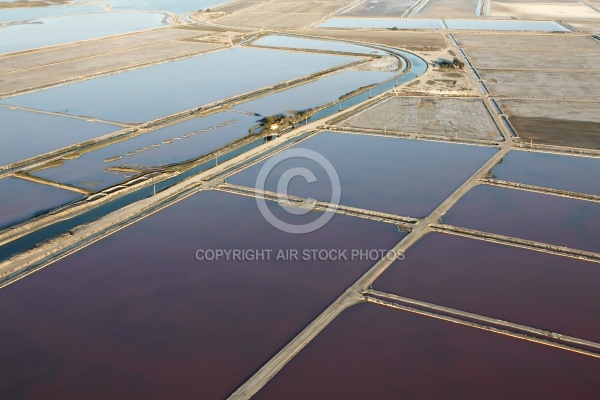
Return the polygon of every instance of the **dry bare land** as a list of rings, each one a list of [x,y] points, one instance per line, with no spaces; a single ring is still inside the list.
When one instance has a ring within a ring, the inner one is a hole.
[[[598,21],[573,21],[569,20],[568,23],[576,29],[581,32],[585,32],[587,33],[599,35],[600,33],[600,22]]]
[[[530,19],[535,20],[544,19],[548,19],[552,20],[557,19],[584,18],[600,18],[600,14],[591,8],[583,4],[575,2],[564,2],[552,4],[547,3],[545,4],[526,2],[492,2],[490,17],[508,17],[517,16],[521,19]]]
[[[48,85],[87,76],[101,74],[181,57],[202,53],[219,47],[219,45],[199,42],[174,41],[167,44],[163,43],[123,51],[67,61],[28,69],[24,69],[0,75],[0,95]]]
[[[493,70],[480,70],[480,75],[490,91],[494,96],[543,98],[543,97],[566,98],[600,99],[600,72],[594,72],[576,71],[572,72],[564,71],[537,71]]]
[[[446,18],[469,17],[475,17],[479,0],[429,0],[423,8],[417,12],[412,14],[411,17],[416,18]]]
[[[244,27],[259,28],[263,27],[272,28],[299,28],[306,25],[319,18],[321,14],[299,14],[289,15],[287,19],[280,13],[257,13],[250,12],[246,13],[239,13],[212,21],[221,25],[236,27]]]
[[[256,6],[264,3],[259,1],[240,1],[235,3],[225,5],[221,7],[214,8],[214,10],[219,12],[234,13],[252,7]]]
[[[577,0],[504,0],[496,2],[495,0],[491,0],[491,4],[500,3],[508,3],[513,4],[528,3],[537,5],[542,7],[547,4],[549,5],[558,4],[572,3],[576,3],[579,1]],[[589,1],[591,0],[586,0]]]
[[[221,31],[216,31],[209,34],[193,39],[194,41],[220,44],[233,45],[245,39],[249,38],[252,33],[242,33],[234,31],[225,30]]]
[[[286,14],[308,13],[313,14],[329,14],[351,2],[345,1],[321,2],[292,2],[282,1],[280,2],[276,1],[272,2],[266,3],[253,9],[252,12],[272,12]]]
[[[339,15],[343,16],[368,17],[397,17],[401,16],[414,4],[419,0],[366,0]]]
[[[584,121],[600,123],[600,102],[585,102],[562,100],[554,100],[550,101],[542,100],[522,100],[504,99],[497,102],[506,114],[523,117],[531,117],[552,118],[569,121]]]
[[[472,48],[465,51],[471,62],[476,68],[493,69],[554,69],[577,70],[600,70],[600,64],[598,58],[600,54],[600,46],[598,46],[598,52],[574,52],[568,53],[568,56],[560,56],[556,51],[522,50],[521,51],[504,49],[478,49]]]
[[[384,129],[409,133],[454,137],[482,139],[500,139],[501,135],[482,101],[477,99],[436,98],[424,97],[394,97],[351,118],[343,123],[344,125],[359,128]]]
[[[212,21],[220,25],[262,28],[297,28],[305,26],[312,22],[324,17],[350,4],[350,1],[328,2],[298,2],[275,1],[263,3],[242,12],[238,12]]]
[[[141,47],[167,43],[173,41],[187,39],[209,34],[213,32],[175,29],[161,29],[153,31],[145,32],[98,40],[81,42],[43,49],[38,49],[30,51],[8,55],[0,56],[0,74],[12,71],[32,68],[40,66],[100,55],[109,54]]]
[[[373,43],[395,47],[415,50],[432,49],[441,49],[447,46],[443,35],[439,33],[427,33],[387,31],[378,30],[374,31],[360,30],[338,30],[316,29],[309,29],[296,32],[302,34],[311,35],[344,40],[360,41]]]
[[[455,33],[454,36],[461,46],[465,48],[477,47],[478,48],[492,48],[516,50],[533,49],[563,51],[579,51],[584,50],[599,51],[599,47],[600,43],[595,42],[587,36],[568,34],[527,34],[521,33],[517,34],[499,33]]]

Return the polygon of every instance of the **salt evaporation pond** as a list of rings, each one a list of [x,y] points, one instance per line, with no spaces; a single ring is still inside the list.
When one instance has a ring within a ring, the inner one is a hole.
[[[101,13],[94,13],[43,18],[8,26],[0,30],[0,54],[22,51],[85,40],[134,32],[167,26],[165,14],[149,12],[105,12]],[[70,29],[65,29],[66,25]]]
[[[494,233],[556,245],[566,246],[576,249],[600,252],[600,203],[567,198],[518,190],[486,186],[478,186],[465,195],[448,213],[443,219],[444,223]]]
[[[76,0],[68,4],[43,7],[22,7],[0,10],[0,22],[13,21],[21,21],[41,18],[106,11],[105,5],[109,6],[111,10],[116,11],[128,10],[133,11],[165,11],[180,14],[213,7],[226,2],[224,0],[119,0]],[[0,2],[10,2],[18,0],[0,0]]]
[[[349,70],[330,75],[313,82],[305,84],[254,100],[236,105],[236,109],[252,112],[267,116],[281,114],[287,114],[319,107],[339,100],[342,96],[360,88],[382,82],[396,75],[390,72],[380,72]]]
[[[44,7],[23,7],[4,9],[0,10],[0,22],[19,21],[24,21],[33,20],[41,18],[96,12],[101,11],[105,9],[103,5],[86,3],[86,5],[72,4],[74,5],[59,5]]]
[[[580,157],[543,153],[519,151],[512,151],[505,156],[503,162],[494,167],[492,172],[498,179],[527,184],[596,195],[600,195],[600,159],[596,158]]]
[[[150,167],[176,163],[199,157],[247,135],[250,128],[257,124],[257,118],[245,114],[230,112],[221,112],[204,117],[192,119],[160,129],[90,152],[71,160],[65,160],[62,166],[37,171],[34,175],[58,182],[65,183],[91,190],[100,190],[121,182],[132,176],[132,172],[104,172],[107,168],[121,166],[135,166]]]
[[[308,149],[320,153],[334,166],[341,181],[341,204],[366,209],[416,217],[425,217],[490,158],[497,150],[492,148],[444,143],[408,140],[388,137],[326,132],[310,138],[294,146],[293,149]],[[300,178],[292,180],[288,189],[290,195],[326,201],[331,199],[331,183],[325,170],[314,162],[303,158],[293,158],[281,162],[273,168],[266,181],[265,190],[276,191],[279,179],[284,171],[290,168],[307,168],[314,173],[318,181],[310,184]],[[258,174],[266,161],[247,168],[227,179],[230,183],[251,187],[255,186]]]
[[[3,123],[2,132],[3,143],[0,147],[0,166],[7,165],[71,145],[89,140],[122,129],[117,126],[108,124],[86,121],[79,119],[57,116],[15,109],[0,107],[0,119]]]
[[[133,122],[145,122],[237,95],[355,61],[354,57],[324,54],[278,51],[255,48],[235,48],[120,73],[8,98],[2,103],[74,115],[93,117],[110,121]]]
[[[600,264],[456,236],[440,234],[429,234],[407,251],[405,259],[390,266],[372,285],[374,289],[444,306],[585,339],[600,342],[600,328],[596,316],[600,314],[600,292],[597,287],[600,280]]]
[[[277,230],[262,217],[253,198],[210,191],[192,196],[75,253],[34,274],[3,289],[0,296],[0,306],[9,311],[0,315],[4,344],[0,349],[0,389],[6,398],[91,398],[131,398],[150,399],[225,398],[363,274],[375,262],[363,260],[331,261],[274,260],[278,250],[350,249],[389,249],[403,237],[395,226],[337,214],[325,227],[309,234],[291,235]],[[271,261],[196,261],[197,252],[218,249],[259,250],[273,250]],[[289,223],[301,223],[311,216],[285,215]]]
[[[175,1],[171,0],[113,0],[108,2],[113,10],[154,10],[167,11],[179,14],[181,14],[203,9],[210,8],[216,5],[227,3],[227,0],[179,0]]]
[[[598,360],[594,358],[415,314],[368,304],[360,304],[344,311],[276,375],[254,398],[259,399],[395,399],[399,398],[420,399],[504,400],[511,398],[594,398],[600,389],[598,377]]]
[[[80,193],[75,192],[41,184],[21,179],[8,177],[0,180],[0,228],[4,228],[10,225],[26,220],[46,211],[53,209],[59,206],[82,197]]]

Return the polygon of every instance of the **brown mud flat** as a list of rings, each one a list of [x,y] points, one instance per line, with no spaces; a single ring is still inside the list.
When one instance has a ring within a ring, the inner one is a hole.
[[[577,122],[584,121],[600,123],[600,115],[597,111],[600,107],[600,102],[596,101],[546,100],[520,99],[498,99],[497,102],[506,115],[525,117],[547,118],[555,120],[561,120]]]
[[[297,33],[309,35],[321,36],[330,38],[348,40],[361,41],[402,48],[409,49],[421,49],[425,48],[432,49],[446,48],[446,43],[442,34],[438,33],[425,33],[390,31],[371,31],[312,29],[308,29]]]
[[[530,117],[510,116],[509,120],[516,132],[523,140],[552,145],[589,148],[594,149],[600,149],[600,123],[584,121],[573,121],[548,118]]]

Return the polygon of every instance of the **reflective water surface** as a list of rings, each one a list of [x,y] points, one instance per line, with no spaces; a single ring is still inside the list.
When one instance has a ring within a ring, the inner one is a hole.
[[[564,190],[600,195],[600,159],[559,155],[553,154],[518,151],[511,151],[504,159],[502,163],[496,166],[492,171],[498,179]]]
[[[78,143],[86,141],[121,129],[120,127],[113,125],[45,114],[14,109],[0,107],[0,119],[3,125],[1,132],[3,142],[0,148],[0,166],[6,165]]]
[[[597,203],[517,190],[486,186],[480,186],[473,189],[449,211],[443,222],[458,226],[556,245],[560,245],[582,250],[600,252],[600,203]]]
[[[310,343],[257,394],[256,399],[374,399],[493,399],[504,400],[510,398],[593,398],[600,389],[597,359],[410,313],[374,305],[362,304],[346,310]]]
[[[155,399],[224,398],[284,345],[374,263],[370,261],[295,261],[291,258],[275,261],[277,250],[346,249],[370,249],[389,248],[403,237],[394,226],[345,216],[336,216],[323,228],[310,234],[289,235],[275,229],[259,214],[254,198],[211,192],[192,196],[64,259],[0,291],[0,304],[7,312],[0,314],[4,346],[0,347],[0,389],[6,398],[37,399],[41,398],[90,399],[124,398]],[[196,252],[219,249],[273,250],[271,261],[195,261]],[[305,216],[288,216],[288,220],[297,223],[305,221]]]
[[[0,9],[0,22],[17,21],[23,21],[47,17],[77,14],[102,11],[104,8],[101,4],[93,5],[88,3],[84,5],[75,4],[73,5],[60,5],[44,7],[24,7],[5,9]]]
[[[300,53],[251,48],[235,48],[189,58],[61,86],[13,97],[2,101],[3,103],[63,113],[123,122],[144,122],[201,106],[227,98],[354,61],[354,57],[309,53]]]
[[[338,100],[344,95],[366,86],[372,85],[391,78],[396,74],[389,72],[378,72],[349,70],[330,75],[315,81],[254,100],[236,105],[235,109],[253,112],[267,116],[288,113],[292,113],[318,107]]]
[[[417,217],[426,216],[497,151],[492,148],[410,140],[387,137],[325,132],[310,138],[293,147],[319,152],[332,164],[340,178],[341,186],[341,204],[367,209]],[[325,171],[312,161],[302,158],[293,158],[280,163],[273,168],[267,179],[265,189],[276,192],[279,179],[286,169],[299,167],[308,168],[315,174],[318,182],[310,183],[299,177],[290,182],[288,194],[325,201],[331,200],[331,182]],[[229,182],[240,185],[254,187],[260,170],[265,161],[248,168],[229,178]]]
[[[82,197],[82,195],[78,193],[17,178],[5,178],[0,180],[0,229],[22,221],[59,206]]]
[[[60,167],[44,169],[34,173],[36,176],[93,190],[99,190],[121,182],[135,174],[128,172],[105,172],[109,167],[150,167],[176,163],[196,158],[215,150],[248,134],[249,129],[257,123],[257,118],[245,114],[230,112],[221,112],[204,117],[192,119],[160,129],[90,152],[71,160],[65,160]]]
[[[175,1],[171,0],[112,0],[107,2],[114,10],[153,10],[168,11],[179,14],[190,12],[215,6],[216,5],[225,3],[228,0],[179,0]],[[101,4],[107,1],[105,0],[100,0]]]
[[[0,30],[0,54],[21,51],[91,39],[162,27],[166,25],[164,14],[148,12],[143,13],[113,12],[105,13],[91,13],[43,18],[25,21],[21,23],[7,26]],[[66,25],[70,29],[63,29]]]
[[[449,235],[431,234],[422,239],[406,253],[405,260],[397,262],[385,271],[373,284],[374,289],[474,313],[484,315],[577,337],[600,342],[600,328],[596,316],[600,314],[600,291],[596,289],[600,280],[600,264],[589,262]]]

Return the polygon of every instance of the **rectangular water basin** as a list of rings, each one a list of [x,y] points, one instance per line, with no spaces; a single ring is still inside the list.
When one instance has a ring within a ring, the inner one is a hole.
[[[492,172],[498,179],[527,184],[596,195],[600,195],[600,159],[583,157],[566,156],[554,154],[519,151],[512,151],[504,157],[503,162],[494,167]]]
[[[233,48],[139,69],[83,81],[4,99],[3,103],[31,108],[102,119],[110,121],[133,122],[144,122],[206,105],[210,103],[345,64],[357,60],[353,57],[311,53],[301,53],[252,48]]]
[[[22,221],[24,221],[37,215],[82,197],[80,193],[75,192],[41,184],[21,179],[8,177],[0,180],[0,228],[4,228]]]
[[[65,147],[87,141],[122,129],[114,125],[96,122],[90,122],[83,120],[15,109],[0,107],[0,119],[3,125],[1,131],[3,143],[0,147],[0,167]]]
[[[448,213],[443,222],[457,226],[525,239],[587,251],[600,252],[600,203],[572,199],[520,190],[486,186],[478,186],[465,195]]]
[[[360,304],[347,310],[330,324],[256,395],[255,399],[395,399],[400,398],[421,399],[504,400],[510,398],[593,398],[600,388],[597,359],[410,313],[368,304]]]
[[[204,117],[192,119],[119,142],[82,155],[74,159],[66,160],[58,167],[45,169],[35,172],[34,175],[58,182],[70,184],[90,190],[100,190],[121,182],[132,176],[132,173],[114,172],[104,172],[110,167],[151,167],[177,163],[196,158],[215,150],[248,134],[249,129],[256,124],[257,118],[245,114],[230,112],[221,112]]]
[[[278,252],[324,250],[391,248],[404,236],[395,226],[336,214],[322,229],[303,235],[287,234],[276,229],[259,213],[254,198],[209,191],[192,196],[75,253],[38,272],[3,289],[0,298],[0,306],[11,311],[0,315],[4,345],[0,349],[0,389],[6,398],[88,398],[91,392],[97,398],[136,398],[151,399],[224,398],[255,371],[363,274],[375,261],[354,259],[294,260],[292,256],[276,259]],[[210,258],[218,249],[246,251],[244,259]],[[304,224],[313,215],[295,216],[280,211],[289,223]]]
[[[496,149],[484,147],[409,140],[389,137],[323,132],[296,145],[291,150],[302,152],[316,152],[325,158],[326,162],[319,162],[303,156],[297,156],[293,153],[278,153],[272,159],[281,161],[271,169],[265,183],[265,190],[277,191],[280,179],[286,171],[296,168],[305,168],[315,175],[317,180],[311,184],[299,176],[289,181],[288,194],[305,198],[312,198],[322,201],[331,201],[337,189],[341,189],[341,204],[365,209],[415,217],[425,217],[495,153]],[[227,180],[233,184],[255,187],[260,171],[268,160],[247,168]],[[331,174],[339,176],[340,186],[332,184]],[[336,173],[329,174],[324,169],[328,161]]]
[[[130,13],[126,12],[100,12],[42,18],[34,20],[21,21],[10,25],[0,30],[0,54],[29,50],[44,47],[122,34],[167,26],[165,15],[161,13],[143,12]],[[66,25],[70,29],[65,29]]]
[[[456,309],[590,340],[600,342],[600,328],[596,316],[600,314],[600,293],[597,289],[600,278],[600,264],[471,239],[437,233],[426,236],[407,252],[403,261],[398,261],[388,268],[373,284],[374,289]]]

